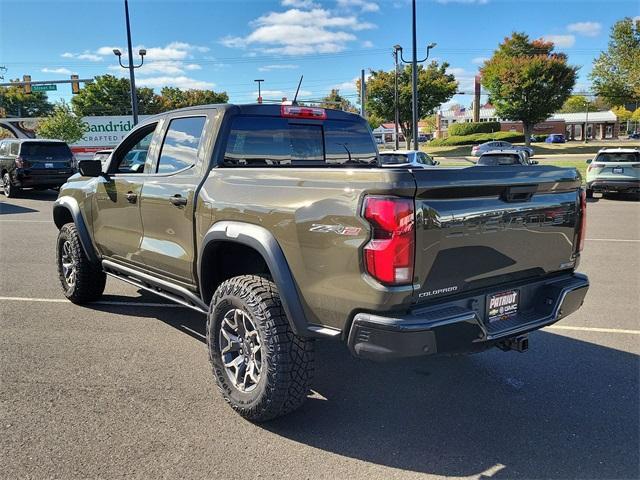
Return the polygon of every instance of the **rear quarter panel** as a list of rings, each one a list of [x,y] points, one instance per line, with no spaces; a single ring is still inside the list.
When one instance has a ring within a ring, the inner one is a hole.
[[[223,220],[244,222],[263,226],[272,233],[282,249],[293,275],[309,321],[342,329],[346,321],[356,308],[381,310],[394,308],[411,301],[412,287],[384,288],[363,274],[361,250],[370,237],[369,225],[359,216],[364,194],[388,194],[411,197],[415,194],[415,181],[409,171],[394,171],[382,169],[272,168],[214,168],[210,173],[200,193],[199,222],[198,232],[201,240],[205,230],[202,226],[208,218],[210,225]]]

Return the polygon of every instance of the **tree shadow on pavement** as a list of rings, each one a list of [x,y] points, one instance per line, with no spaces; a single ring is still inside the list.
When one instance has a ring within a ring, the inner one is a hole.
[[[486,478],[567,478],[575,479],[640,478],[639,438],[640,424],[639,357],[633,354],[541,330],[531,334],[531,349],[524,354],[494,350],[471,356],[412,359],[380,364],[352,358],[343,343],[329,340],[317,340],[315,374],[311,396],[301,409],[288,416],[263,424],[266,430],[299,443],[343,456],[407,471],[443,476]],[[126,307],[127,314],[156,318],[202,342],[205,337],[205,316],[184,308],[148,308]],[[125,307],[98,303],[91,308],[121,313]],[[159,298],[143,292],[136,301],[157,303]],[[104,296],[105,301],[133,300],[128,298]]]

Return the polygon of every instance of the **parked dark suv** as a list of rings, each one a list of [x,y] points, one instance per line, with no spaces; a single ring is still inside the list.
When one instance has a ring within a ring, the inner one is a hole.
[[[60,188],[74,172],[73,155],[68,145],[64,142],[57,140],[27,139],[5,139],[0,142],[0,172],[5,196],[13,197],[23,188],[45,189],[52,188]]]

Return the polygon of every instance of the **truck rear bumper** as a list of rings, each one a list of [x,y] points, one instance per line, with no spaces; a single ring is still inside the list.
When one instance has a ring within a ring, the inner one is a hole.
[[[486,349],[505,339],[514,337],[550,325],[579,309],[583,302],[589,286],[588,278],[583,274],[574,273],[541,281],[516,285],[426,307],[420,307],[404,315],[383,316],[370,313],[358,313],[354,318],[348,339],[349,348],[355,356],[379,361],[399,358],[448,353],[469,353]],[[486,303],[488,295],[504,290],[519,290],[521,303],[518,313],[510,318],[489,323],[486,319]]]
[[[17,172],[14,178],[15,186],[25,188],[36,187],[59,187],[63,185],[74,172],[71,170],[57,170],[50,172],[37,172],[37,173],[26,171]]]

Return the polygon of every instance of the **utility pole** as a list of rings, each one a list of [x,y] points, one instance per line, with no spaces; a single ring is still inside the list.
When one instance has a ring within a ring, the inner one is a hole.
[[[121,59],[122,54],[119,49],[114,49],[113,52],[118,58],[121,68],[129,68],[130,78],[131,100],[133,120],[135,126],[138,122],[138,102],[135,81],[134,69],[142,67],[146,53],[146,49],[140,49],[139,54],[142,60],[140,64],[136,66],[133,65],[132,45],[128,4],[128,0],[124,0],[125,11],[126,27],[127,35],[128,57],[128,67],[122,64]]]
[[[361,71],[361,87],[360,91],[361,95],[360,94],[361,110],[361,116],[366,119],[366,109],[365,105],[366,93],[365,74],[365,70],[363,68]]]
[[[264,79],[255,79],[254,82],[257,82],[258,86],[258,96],[257,101],[260,105],[262,103],[261,88],[261,83],[264,82]]]
[[[586,115],[585,119],[584,136],[584,144],[588,143],[588,122],[589,106],[589,102],[588,98],[584,97],[586,98]]]

